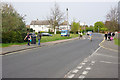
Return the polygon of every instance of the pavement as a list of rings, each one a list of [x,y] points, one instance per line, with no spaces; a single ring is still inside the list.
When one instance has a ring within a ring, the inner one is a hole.
[[[3,55],[14,52],[25,50],[30,49],[37,48],[43,46],[41,47],[45,46],[54,45],[55,44],[64,42],[78,39],[78,37],[75,38],[62,40],[53,41],[49,42],[41,43],[41,46],[38,46],[36,42],[36,44],[31,44],[30,46],[26,45],[15,45],[8,47],[2,48],[2,52],[0,54]]]

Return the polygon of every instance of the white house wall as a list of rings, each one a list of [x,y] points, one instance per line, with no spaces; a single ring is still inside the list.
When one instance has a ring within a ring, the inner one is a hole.
[[[59,27],[59,31],[64,30],[68,30],[66,29],[70,30],[70,26],[69,25],[67,29],[67,25],[60,25]]]
[[[35,32],[42,31],[48,32],[49,30],[49,28],[47,28],[51,25],[30,25],[30,29],[31,27],[34,31],[35,29]]]

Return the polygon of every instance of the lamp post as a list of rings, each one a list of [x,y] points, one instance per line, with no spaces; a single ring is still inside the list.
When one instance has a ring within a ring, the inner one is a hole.
[[[99,32],[99,25],[98,27],[98,34]]]
[[[66,8],[67,14],[67,31],[68,29],[68,8]]]

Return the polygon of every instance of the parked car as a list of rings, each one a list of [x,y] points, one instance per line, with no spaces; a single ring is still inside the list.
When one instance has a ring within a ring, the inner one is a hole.
[[[42,36],[52,36],[52,34],[46,33],[41,33]]]

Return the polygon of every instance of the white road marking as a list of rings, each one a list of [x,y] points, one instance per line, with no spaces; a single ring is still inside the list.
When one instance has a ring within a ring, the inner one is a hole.
[[[79,78],[85,78],[85,76],[81,75],[80,74]]]
[[[87,63],[82,63],[80,64],[85,65]]]
[[[67,77],[68,78],[72,78],[76,75],[74,74],[72,74]]]
[[[84,60],[85,63],[89,61],[88,60]]]
[[[85,75],[89,72],[87,71],[83,71],[83,73],[81,74]]]
[[[77,69],[81,69],[82,67],[83,66],[78,66]]]
[[[72,73],[76,73],[80,70],[76,69],[72,71]]]
[[[90,62],[94,64],[96,62],[94,61]]]
[[[108,57],[114,58],[118,58],[119,57],[110,56],[102,54],[98,53],[100,54],[96,54],[98,55]]]
[[[87,67],[86,70],[91,70],[91,67]]]
[[[110,62],[106,61],[100,61],[100,62],[112,64],[120,64],[118,63]]]

